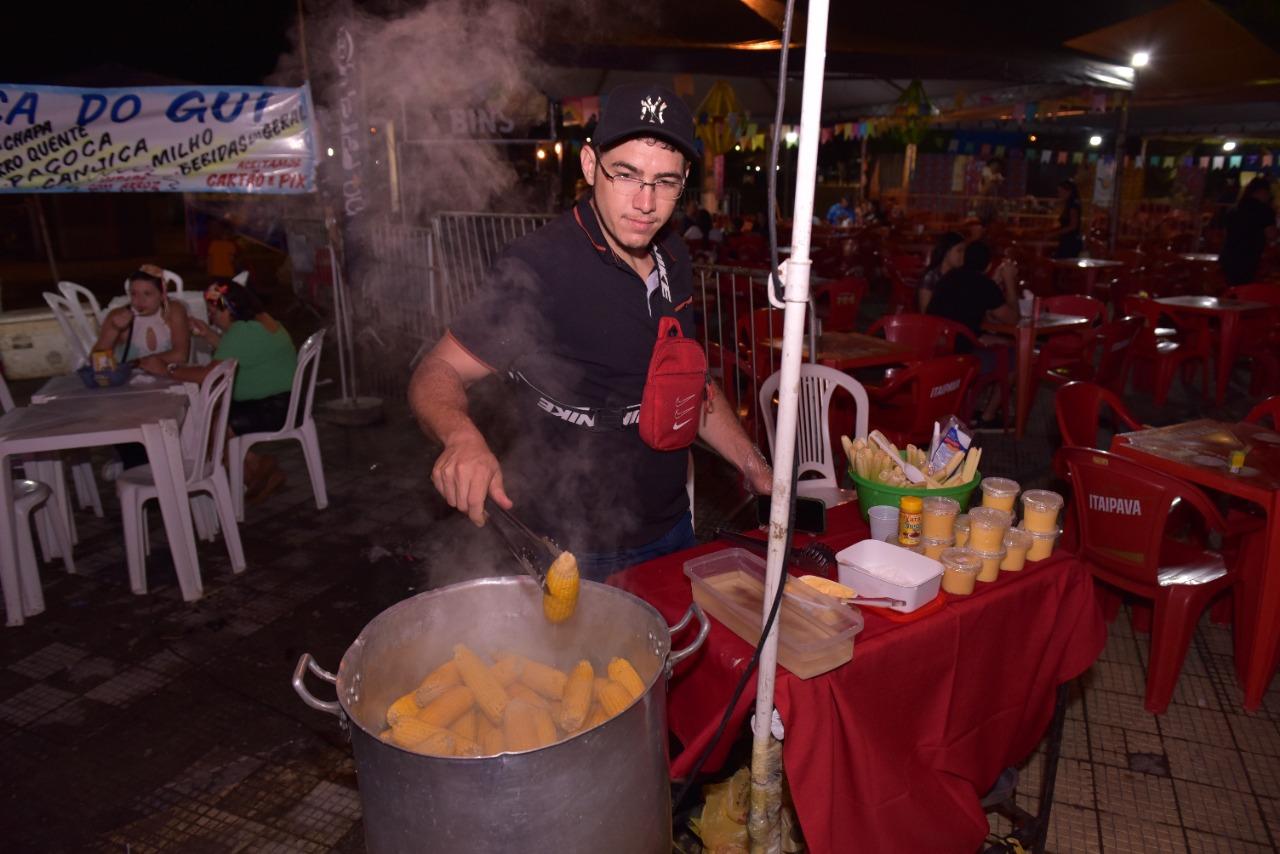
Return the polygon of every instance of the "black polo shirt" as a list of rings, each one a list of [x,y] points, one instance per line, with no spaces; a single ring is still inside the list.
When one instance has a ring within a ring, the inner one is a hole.
[[[691,268],[688,253],[679,236],[664,228],[656,240],[666,266],[671,301],[657,288],[650,294],[644,280],[609,249],[591,205],[586,200],[544,227],[510,245],[495,264],[484,287],[451,324],[450,333],[469,352],[504,376],[514,368],[554,401],[579,407],[618,408],[640,403],[660,318],[674,313],[686,335],[693,335]],[[585,430],[538,407],[538,395],[513,382],[511,400],[522,425],[518,440],[502,462],[505,486],[519,513],[532,527],[551,534],[563,547],[583,553],[615,551],[648,544],[667,533],[689,508],[685,486],[687,450],[659,452],[642,443],[635,425],[607,431]]]

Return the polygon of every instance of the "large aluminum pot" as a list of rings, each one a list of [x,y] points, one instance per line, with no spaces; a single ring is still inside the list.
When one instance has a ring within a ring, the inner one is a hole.
[[[709,623],[696,604],[671,628],[651,605],[622,590],[584,580],[574,617],[555,626],[543,618],[540,590],[529,577],[502,577],[471,581],[420,594],[389,608],[369,623],[343,655],[336,677],[319,666],[308,652],[301,657],[293,675],[294,688],[308,706],[337,715],[352,739],[362,802],[367,848],[375,854],[395,852],[588,854],[592,852],[668,854],[672,846],[665,707],[667,678],[676,663],[699,649],[709,630]],[[386,709],[394,699],[412,689],[430,669],[451,657],[453,645],[461,641],[480,653],[506,648],[567,668],[583,656],[601,664],[617,654],[629,658],[646,684],[647,692],[627,709],[600,726],[553,745],[534,750],[482,758],[444,758],[419,755],[380,741]],[[318,701],[303,684],[308,671],[336,685],[337,702]],[[685,649],[671,651],[671,635],[685,628],[696,615],[701,627]]]

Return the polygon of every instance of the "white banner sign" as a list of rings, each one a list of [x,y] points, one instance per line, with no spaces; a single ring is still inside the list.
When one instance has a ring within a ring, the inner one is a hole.
[[[151,87],[96,89],[0,84],[0,192],[180,192],[305,193],[314,191],[316,158],[310,88],[234,87]]]

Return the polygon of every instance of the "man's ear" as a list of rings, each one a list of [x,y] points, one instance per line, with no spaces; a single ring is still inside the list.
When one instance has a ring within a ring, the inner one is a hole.
[[[580,164],[583,176],[589,186],[594,186],[597,159],[595,149],[590,145],[584,145],[580,152]]]

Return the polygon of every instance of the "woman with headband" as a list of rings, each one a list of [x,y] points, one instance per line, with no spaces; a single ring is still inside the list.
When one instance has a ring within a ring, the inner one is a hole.
[[[128,277],[125,289],[131,303],[107,313],[93,350],[111,350],[116,356],[117,362],[136,362],[145,357],[152,357],[166,364],[185,362],[188,358],[190,339],[187,310],[181,300],[168,300],[163,270],[153,265],[144,265]]]

